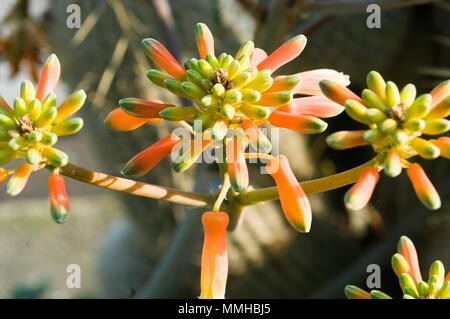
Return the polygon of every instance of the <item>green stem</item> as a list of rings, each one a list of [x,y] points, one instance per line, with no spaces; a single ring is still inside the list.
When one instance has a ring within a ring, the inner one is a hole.
[[[68,164],[61,168],[61,174],[79,181],[100,187],[109,189],[138,196],[162,200],[178,204],[196,207],[200,207],[212,205],[214,202],[214,196],[208,194],[204,194],[182,191],[175,189],[151,184],[143,183],[128,179],[109,175],[99,172],[92,171],[72,164]]]
[[[365,168],[372,166],[377,166],[378,160],[375,158],[359,166],[343,172],[325,177],[303,182],[300,183],[306,194],[309,195],[320,193],[339,188],[356,182]],[[249,191],[244,193],[239,196],[239,201],[241,205],[246,206],[255,204],[260,202],[274,200],[279,198],[277,187],[268,187]]]

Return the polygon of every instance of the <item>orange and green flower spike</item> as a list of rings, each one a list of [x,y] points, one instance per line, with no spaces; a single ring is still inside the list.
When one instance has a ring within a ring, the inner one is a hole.
[[[310,203],[302,188],[296,178],[291,169],[287,158],[283,155],[279,155],[267,163],[266,168],[268,172],[272,177],[274,179],[277,186],[280,200],[283,211],[288,221],[297,231],[306,233],[310,230],[312,218]]]
[[[65,182],[62,176],[54,174],[49,177],[48,184],[50,202],[51,214],[52,217],[56,223],[61,224],[65,223],[69,217],[69,202],[66,190]]]
[[[351,148],[366,145],[370,145],[376,154],[376,168],[383,170],[385,174],[391,177],[396,177],[401,174],[403,168],[407,168],[409,176],[418,197],[425,207],[434,210],[440,208],[441,202],[438,194],[426,175],[418,164],[411,164],[410,159],[415,156],[419,156],[429,161],[438,157],[450,158],[450,145],[448,137],[440,137],[436,139],[428,139],[427,136],[444,134],[450,130],[450,122],[447,118],[450,114],[450,80],[441,83],[428,94],[418,96],[414,84],[407,84],[400,90],[394,82],[386,82],[378,72],[372,71],[367,76],[367,88],[362,91],[361,98],[343,86],[330,80],[320,81],[320,87],[325,96],[331,100],[345,107],[347,114],[355,121],[368,126],[367,130],[337,132],[328,137],[327,142],[330,147],[338,150]]]
[[[12,107],[2,98],[0,98],[0,165],[4,165],[11,161],[16,159],[24,162],[15,169],[10,170],[12,175],[6,186],[6,193],[13,196],[18,195],[24,188],[32,172],[43,168],[58,169],[68,164],[68,157],[66,153],[54,147],[59,137],[77,133],[83,126],[83,119],[79,117],[72,117],[83,105],[87,97],[83,90],[76,91],[58,106],[56,96],[53,91],[57,84],[60,74],[60,64],[55,54],[50,55],[42,69],[36,89],[32,82],[26,80],[21,83],[20,96],[15,99]]]
[[[202,221],[204,230],[204,237],[202,253],[201,268],[201,290],[200,299],[223,299],[225,296],[226,284],[228,272],[228,258],[227,251],[226,232],[229,221],[228,213],[223,212],[205,212],[202,217]]]
[[[392,256],[391,263],[393,269],[399,280],[399,285],[402,290],[404,299],[450,299],[450,275],[445,276],[445,268],[443,263],[438,260],[434,261],[429,268],[428,277],[428,281],[424,281],[419,267],[419,263],[416,249],[412,241],[407,236],[403,236],[399,239],[397,252]],[[344,290],[346,297],[350,299],[390,299],[391,297],[378,290],[373,290],[369,293],[355,286],[347,285]]]
[[[279,68],[299,56],[306,44],[306,36],[299,35],[289,40],[269,55],[249,41],[244,42],[234,55],[216,52],[212,33],[204,23],[197,23],[195,30],[195,39],[199,57],[190,58],[183,63],[178,62],[162,44],[153,39],[143,39],[143,46],[148,56],[158,69],[151,69],[146,73],[149,80],[158,86],[166,89],[177,96],[191,101],[188,105],[180,106],[128,97],[119,101],[120,108],[131,117],[125,117],[121,122],[119,112],[114,110],[105,121],[106,125],[116,130],[130,130],[145,124],[135,119],[161,118],[166,121],[171,121],[188,130],[191,135],[206,135],[212,140],[200,143],[199,150],[189,151],[175,159],[184,163],[173,163],[172,168],[178,172],[183,171],[192,165],[210,143],[218,146],[225,153],[222,159],[235,159],[227,153],[225,137],[228,129],[243,129],[245,133],[242,144],[242,155],[249,144],[260,153],[270,153],[272,145],[260,128],[266,124],[287,128],[299,132],[310,134],[323,132],[328,124],[319,118],[334,117],[344,110],[342,106],[325,98],[320,91],[319,84],[320,80],[332,80],[344,87],[349,84],[348,77],[336,71],[327,69],[312,70],[290,75],[273,75]],[[241,160],[238,165],[229,164],[232,188],[238,192],[244,192],[248,185],[245,161]],[[312,97],[293,98],[296,93]]]

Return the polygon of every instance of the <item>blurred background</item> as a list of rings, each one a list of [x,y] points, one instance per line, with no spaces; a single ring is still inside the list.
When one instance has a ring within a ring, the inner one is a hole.
[[[176,102],[174,98],[148,81],[145,74],[150,65],[141,47],[140,40],[147,37],[159,38],[181,61],[195,55],[194,27],[197,22],[206,22],[215,36],[217,52],[234,52],[244,40],[253,39],[257,46],[271,51],[291,36],[302,33],[308,36],[308,44],[301,57],[290,63],[281,73],[294,73],[317,68],[332,68],[350,75],[352,90],[359,93],[364,87],[365,75],[371,70],[376,70],[401,86],[412,81],[423,94],[441,81],[450,78],[450,2],[425,0],[131,0],[82,0],[4,0],[0,5],[0,94],[10,103],[19,93],[20,80],[33,79],[50,52],[56,53],[62,63],[62,82],[56,91],[60,100],[80,87],[87,91],[89,100],[82,110],[86,128],[74,136],[62,139],[61,146],[69,155],[71,163],[117,175],[127,159],[171,130],[166,124],[144,127],[129,133],[111,131],[103,126],[104,116],[124,97],[156,98]],[[200,218],[202,211],[116,193],[68,180],[72,217],[65,225],[57,225],[50,218],[46,183],[47,171],[33,175],[25,191],[18,198],[9,198],[0,193],[0,298],[129,298],[196,297],[199,292],[199,269],[202,234]],[[423,273],[435,258],[450,266],[450,184],[449,180],[450,166],[445,159],[437,159],[431,164],[421,161],[441,195],[444,206],[437,212],[427,211],[421,206],[404,174],[394,180],[383,176],[370,205],[360,212],[346,211],[342,201],[346,188],[311,197],[314,219],[310,234],[297,234],[286,222],[276,201],[248,208],[239,228],[229,235],[230,273],[227,298],[343,298],[343,287],[349,283],[365,286],[367,265],[375,263],[382,267],[382,290],[399,298],[397,280],[390,267],[390,258],[401,235],[408,235],[417,245]],[[282,130],[280,151],[288,156],[299,179],[305,180],[328,175],[360,165],[372,157],[370,149],[359,148],[353,151],[334,151],[326,147],[325,138],[331,132],[359,127],[343,113],[337,118],[328,120],[329,128],[324,134],[309,137]],[[141,180],[188,190],[214,191],[217,187],[217,173],[214,167],[198,165],[182,175],[171,172],[168,162],[164,162]],[[381,4],[381,29],[368,29],[366,6],[371,3]],[[66,268],[70,263],[81,266],[81,289],[68,289]],[[77,4],[81,10],[81,28],[68,28],[69,4]],[[271,181],[258,174],[258,166],[251,169],[253,187],[271,186]]]

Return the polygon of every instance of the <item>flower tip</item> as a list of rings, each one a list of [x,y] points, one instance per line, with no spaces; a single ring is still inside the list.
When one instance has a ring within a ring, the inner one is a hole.
[[[63,206],[59,205],[54,205],[56,206],[51,207],[51,216],[54,221],[59,224],[63,224],[69,219],[70,215],[68,210]]]
[[[32,172],[33,168],[33,166],[27,163],[24,163],[19,166],[15,171],[14,175],[10,178],[6,186],[6,194],[10,195],[11,196],[16,196],[22,192],[25,187]]]
[[[144,172],[140,173],[138,171],[132,163],[130,160],[121,170],[120,172],[122,176],[128,177],[131,178],[137,178],[141,177],[146,174]]]
[[[69,202],[66,190],[65,182],[63,177],[57,174],[52,174],[48,180],[48,184],[50,203],[51,210],[50,210],[52,218],[56,223],[61,224],[65,223],[69,217]]]
[[[344,293],[347,298],[350,299],[371,299],[371,297],[369,293],[360,288],[353,285],[347,285],[344,289]]]
[[[55,53],[51,53],[53,54],[50,54],[45,63],[46,64],[51,64],[55,65],[60,66],[60,63],[58,58],[56,54]]]
[[[226,235],[227,227],[229,223],[229,215],[225,212],[205,212],[202,216],[202,222],[204,230],[204,236],[202,252],[201,267],[201,299],[223,299],[225,296],[226,284],[228,272],[228,261]]]
[[[154,46],[161,43],[158,41],[152,38],[144,38],[141,42],[142,46],[147,50]]]
[[[412,163],[407,169],[407,173],[410,180],[413,186],[415,192],[418,198],[422,203],[426,207],[431,210],[438,210],[441,206],[441,201],[440,197],[438,193],[426,174],[422,167],[416,163]]]
[[[303,35],[299,35],[292,38],[283,44],[265,59],[258,64],[258,69],[261,70],[265,69],[269,69],[273,72],[285,64],[291,61],[300,55],[305,47],[307,42],[307,38]]]
[[[370,199],[374,191],[375,187],[378,182],[379,178],[379,173],[376,167],[369,167],[364,170],[361,175],[359,179],[346,193],[344,197],[344,202],[347,208],[355,211],[360,210],[366,206]]]

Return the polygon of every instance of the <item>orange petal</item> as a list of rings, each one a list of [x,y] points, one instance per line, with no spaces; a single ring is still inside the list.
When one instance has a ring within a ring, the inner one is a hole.
[[[201,293],[200,298],[205,299],[223,299],[225,296],[226,284],[228,272],[228,258],[227,251],[226,232],[229,221],[228,213],[222,212],[205,212],[202,217],[202,222],[204,230],[204,239],[202,252],[201,269]]]
[[[6,180],[8,176],[7,171],[5,169],[1,168],[0,169],[0,184],[6,181]]]
[[[136,98],[124,98],[119,101],[119,104],[122,109],[130,115],[141,118],[158,118],[160,117],[159,113],[163,110],[170,107],[175,106],[172,104],[162,103],[159,101],[152,101]]]
[[[227,158],[227,169],[230,180],[231,186],[235,192],[241,192],[245,190],[248,186],[249,182],[249,178],[248,171],[245,159],[245,145],[240,141],[238,137],[234,136],[227,144],[226,154]]]
[[[402,236],[399,241],[397,249],[398,253],[402,255],[408,263],[410,269],[408,273],[414,280],[416,284],[422,281],[422,278],[418,260],[418,257],[416,249],[412,241],[406,236]]]
[[[156,40],[149,38],[142,40],[142,44],[145,50],[148,57],[160,68],[176,79],[178,80],[182,80],[185,74],[186,70],[161,43]]]
[[[323,80],[328,80],[333,82],[341,86],[345,87],[350,84],[349,77],[343,73],[330,69],[315,69],[317,70],[306,71],[297,74],[301,77],[301,82],[295,89],[295,93],[303,94],[308,95],[322,95],[319,83]]]
[[[273,72],[285,64],[296,58],[302,52],[306,45],[307,40],[304,35],[298,35],[283,44],[272,53],[265,59],[258,64],[257,67],[260,70],[269,69]]]
[[[437,85],[430,93],[432,97],[432,101],[431,108],[434,108],[437,104],[450,95],[450,80],[447,80]]]
[[[337,150],[341,150],[350,149],[355,147],[367,145],[367,143],[364,139],[364,135],[365,131],[363,130],[359,130],[357,131],[339,131],[332,134],[327,137],[326,141],[328,145],[332,148]]]
[[[195,30],[195,34],[198,51],[202,59],[206,59],[204,58],[210,53],[213,57],[214,55],[214,39],[212,34],[208,27],[204,24],[199,22],[196,26]]]
[[[349,299],[372,299],[370,294],[364,290],[358,287],[351,285],[347,285],[344,290],[345,296]]]
[[[408,167],[407,172],[409,178],[412,184],[414,189],[417,196],[424,206],[430,209],[434,210],[439,209],[441,205],[441,201],[439,195],[423,169],[419,164],[413,163]]]
[[[47,60],[41,72],[40,78],[38,84],[36,94],[36,98],[42,102],[44,100],[48,93],[52,92],[56,86],[60,76],[60,64],[58,59],[55,54],[51,54]]]
[[[175,145],[180,142],[181,139],[177,136],[173,134],[171,134],[161,139],[136,155],[128,162],[122,170],[121,173],[126,176],[136,177],[140,177],[144,175],[157,165],[163,158],[170,154]]]
[[[262,62],[262,61],[266,59],[268,55],[267,54],[265,51],[259,48],[255,48],[253,52],[253,55],[250,62],[250,67],[258,67],[256,66]]]
[[[301,115],[278,111],[276,111],[271,113],[269,117],[269,121],[272,125],[289,129],[293,130],[297,132],[308,134],[316,134],[325,131],[327,127],[327,123],[315,117],[305,115]]]
[[[444,280],[445,282],[450,281],[450,271],[449,271],[446,276]]]
[[[441,137],[436,140],[431,140],[429,141],[438,147],[439,147],[440,151],[440,156],[444,157],[445,158],[450,159],[450,137]]]
[[[265,92],[293,91],[297,86],[298,86],[301,81],[301,77],[297,74],[293,74],[295,75],[286,75],[276,76],[273,80],[272,86]]]
[[[323,96],[309,96],[311,97],[296,98],[291,101],[288,105],[283,106],[278,110],[285,112],[296,114],[313,116],[321,118],[327,118],[336,116],[343,112],[345,109],[344,107],[334,102]]]
[[[349,189],[345,195],[344,200],[345,203],[348,208],[354,210],[359,210],[365,207],[369,201],[374,191],[376,185],[379,179],[379,174],[378,170],[374,167],[369,167],[364,170],[361,175],[358,181]]]
[[[363,100],[358,96],[346,87],[332,81],[328,80],[324,80],[319,83],[321,91],[324,95],[333,101],[341,105],[344,105],[346,101],[350,99],[358,102],[364,104]]]
[[[312,217],[310,204],[307,197],[292,171],[289,165],[287,158],[283,155],[276,156],[266,166],[268,172],[273,178],[277,186],[281,205],[285,216],[291,225],[299,232],[309,232],[311,225]]]
[[[123,131],[130,131],[138,128],[147,123],[157,123],[162,120],[159,118],[151,118],[147,119],[134,117],[128,114],[119,107],[112,111],[106,116],[105,120],[105,124],[110,128],[114,130]]]

